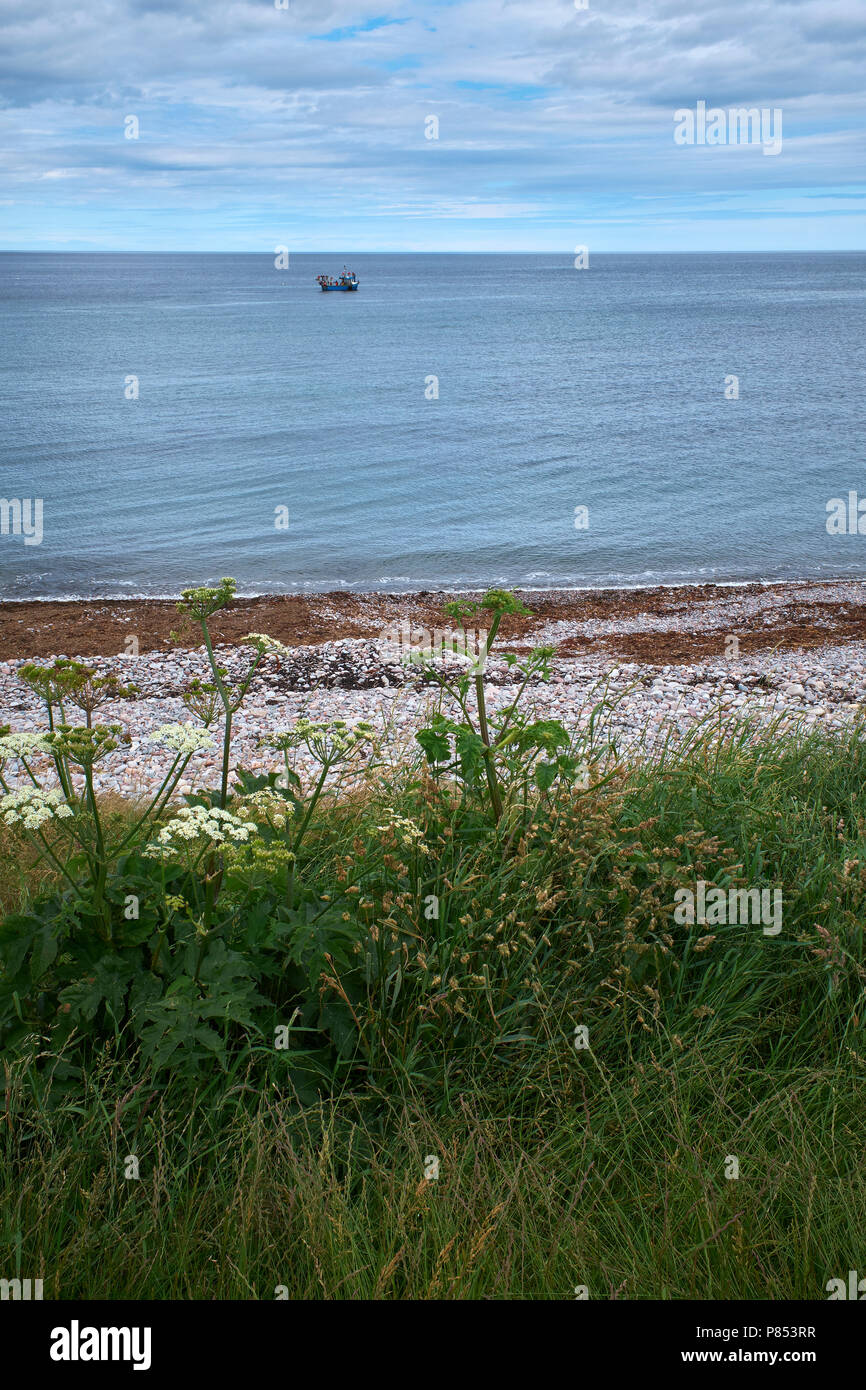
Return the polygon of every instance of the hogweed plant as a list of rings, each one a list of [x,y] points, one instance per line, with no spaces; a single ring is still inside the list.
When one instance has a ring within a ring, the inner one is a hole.
[[[106,940],[111,940],[112,908],[105,895],[110,870],[125,852],[145,838],[151,825],[158,820],[173,796],[195,752],[213,746],[210,737],[190,725],[166,724],[149,736],[175,753],[168,770],[149,802],[116,828],[109,828],[97,794],[94,768],[131,739],[120,725],[73,726],[63,721],[44,734],[0,732],[0,820],[28,840],[37,857],[46,860],[80,896],[86,894]],[[60,787],[48,788],[35,770],[35,758],[50,753]],[[22,789],[10,786],[9,768],[18,764],[30,784]]]
[[[57,660],[49,668],[30,662],[19,667],[17,675],[45,703],[49,732],[54,732],[56,714],[61,724],[67,724],[66,706],[70,705],[81,710],[85,715],[85,724],[88,729],[92,726],[92,716],[96,709],[110,702],[131,698],[138,692],[135,686],[122,684],[114,674],[98,677],[93,669],[77,661],[62,658]],[[55,755],[55,767],[65,795],[72,796],[67,770]]]
[[[530,784],[544,794],[558,778],[574,780],[580,767],[570,753],[571,737],[559,720],[527,720],[519,706],[531,681],[549,681],[553,646],[534,647],[523,662],[511,652],[498,652],[499,659],[516,672],[517,690],[511,702],[495,715],[490,715],[484,677],[488,660],[505,615],[531,616],[531,611],[511,592],[492,588],[478,601],[458,600],[444,604],[444,612],[457,623],[461,635],[450,654],[463,667],[455,672],[435,651],[415,650],[406,659],[421,665],[425,673],[459,709],[460,720],[443,713],[441,704],[430,724],[415,735],[435,775],[457,774],[468,796],[475,795],[480,783],[485,786],[493,821],[498,826],[503,817],[507,796],[518,786],[522,791],[522,805],[526,806]],[[466,620],[490,617],[486,636],[474,654],[467,640]]]
[[[329,777],[334,786],[374,748],[372,725],[298,719],[294,725],[261,741],[283,764],[261,777],[239,770],[230,790],[232,723],[263,660],[288,650],[267,634],[251,633],[243,640],[253,653],[234,679],[217,660],[208,621],[235,596],[233,579],[216,586],[186,589],[178,606],[184,616],[198,623],[211,668],[211,680],[193,679],[182,697],[191,721],[165,724],[148,736],[167,753],[167,766],[159,785],[144,801],[117,809],[99,793],[99,773],[132,742],[120,723],[93,723],[97,709],[130,696],[134,689],[75,661],[21,667],[22,680],[44,701],[48,725],[44,732],[0,730],[0,824],[53,874],[56,888],[0,924],[0,1039],[21,1041],[46,1034],[84,1047],[88,1040],[130,1029],[144,1056],[157,1066],[178,1065],[193,1070],[215,1056],[225,1063],[233,1038],[260,1036],[264,1018],[279,1005],[289,979],[317,998],[324,933],[347,934],[342,922],[297,875]],[[196,755],[215,748],[214,727],[222,722],[222,756],[218,788],[195,786],[181,797],[181,786]],[[299,760],[316,768],[308,787],[292,764]],[[86,722],[73,723],[75,709]]]
[[[287,905],[291,909],[294,904],[294,880],[297,857],[328,777],[338,768],[345,768],[353,762],[358,754],[375,743],[373,727],[365,721],[358,721],[351,727],[343,720],[321,722],[299,718],[291,729],[266,736],[262,741],[262,746],[281,752],[284,760],[286,796],[294,801],[299,817],[298,827],[293,835],[290,850],[291,855],[286,894]],[[305,807],[300,799],[301,782],[290,761],[290,754],[304,748],[320,769]]]
[[[185,694],[186,706],[208,726],[214,721],[221,705],[224,721],[222,762],[218,805],[224,809],[227,801],[233,717],[243,703],[257,669],[269,650],[285,651],[281,644],[260,634],[251,634],[247,640],[253,645],[255,656],[241,679],[234,684],[228,681],[226,669],[217,663],[208,622],[213,615],[229,606],[236,594],[236,580],[225,576],[218,586],[183,589],[177,608],[181,614],[199,626],[213,677],[212,683],[193,681]]]

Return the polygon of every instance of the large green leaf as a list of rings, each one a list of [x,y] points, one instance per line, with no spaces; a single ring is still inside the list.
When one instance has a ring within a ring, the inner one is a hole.
[[[447,731],[440,727],[432,726],[416,732],[415,737],[422,748],[428,761],[432,764],[448,762],[451,756],[451,747]]]

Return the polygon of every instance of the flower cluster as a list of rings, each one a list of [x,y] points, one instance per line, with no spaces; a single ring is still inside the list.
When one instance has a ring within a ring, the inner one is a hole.
[[[49,751],[50,746],[41,732],[10,732],[0,737],[0,763],[10,759],[21,759],[29,757],[37,753]]]
[[[0,796],[0,817],[7,826],[20,825],[27,830],[37,830],[47,821],[58,818],[63,819],[73,816],[72,808],[63,800],[62,795],[58,790],[45,791],[34,787],[29,787]]]
[[[266,634],[254,633],[248,633],[243,640],[254,645],[261,655],[272,654],[283,656],[291,656],[291,649],[278,640]]]
[[[510,591],[494,588],[487,591],[479,604],[480,608],[502,615],[509,614],[531,616],[530,610]]]
[[[236,582],[233,578],[227,577],[222,579],[218,586],[204,586],[189,588],[182,591],[180,600],[177,604],[178,611],[184,615],[201,622],[230,604],[235,596]]]
[[[424,836],[424,830],[410,819],[398,815],[389,809],[386,813],[386,823],[376,827],[381,831],[390,833],[407,849],[416,849],[423,854],[430,854],[429,848],[422,843]]]
[[[17,673],[20,680],[44,700],[50,707],[59,705],[86,682],[95,673],[81,663],[64,658],[59,658],[50,666],[43,666],[33,662],[24,663],[18,669]]]
[[[285,867],[295,862],[296,856],[284,841],[274,840],[267,844],[257,839],[244,844],[227,846],[226,853],[231,862],[232,872],[249,881],[263,878],[273,880]]]
[[[206,731],[198,729],[190,722],[184,723],[167,723],[156,730],[149,736],[153,740],[157,740],[180,754],[191,754],[197,751],[215,747],[212,738]]]
[[[252,821],[260,824],[266,822],[272,829],[280,830],[285,828],[290,818],[295,812],[294,805],[271,788],[264,787],[239,799],[235,806],[235,814],[244,822]]]
[[[215,682],[204,682],[197,677],[189,682],[182,694],[182,700],[186,708],[202,722],[206,728],[215,721],[222,705],[220,690]],[[222,675],[222,668],[217,668],[218,672]]]
[[[63,723],[58,726],[56,731],[45,735],[45,740],[52,750],[76,765],[87,768],[116,749],[121,741],[128,743],[130,739],[120,725],[96,726],[90,728]]]
[[[351,727],[344,720],[322,721],[311,721],[301,716],[290,729],[265,737],[262,741],[263,745],[285,752],[304,745],[320,763],[329,765],[350,756],[366,743],[372,743],[374,736],[373,726],[368,721],[358,721]]]
[[[219,808],[196,805],[182,808],[158,833],[156,838],[145,847],[144,854],[156,858],[172,858],[178,849],[200,849],[207,846],[246,842],[252,834],[257,833],[257,826]]]

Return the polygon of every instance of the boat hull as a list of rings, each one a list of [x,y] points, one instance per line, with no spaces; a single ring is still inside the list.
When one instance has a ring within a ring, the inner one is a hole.
[[[324,292],[331,292],[335,291],[340,292],[352,292],[358,289],[358,284],[352,284],[344,285],[338,284],[336,285],[322,285],[321,288]]]

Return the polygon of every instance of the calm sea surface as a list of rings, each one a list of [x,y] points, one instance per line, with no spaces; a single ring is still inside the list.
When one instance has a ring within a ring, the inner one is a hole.
[[[864,409],[866,254],[594,257],[579,271],[569,256],[295,255],[282,271],[269,256],[0,254],[0,494],[7,499],[42,498],[42,543],[27,545],[22,535],[0,534],[0,594],[8,597],[163,594],[229,574],[245,594],[345,588],[395,590],[488,585],[555,587],[866,575],[866,535],[828,536],[826,501],[865,488]],[[356,294],[321,294],[314,276],[339,271],[345,259],[361,278]],[[725,399],[726,377],[738,377],[739,399]],[[575,528],[577,507],[588,507],[588,528]]]

